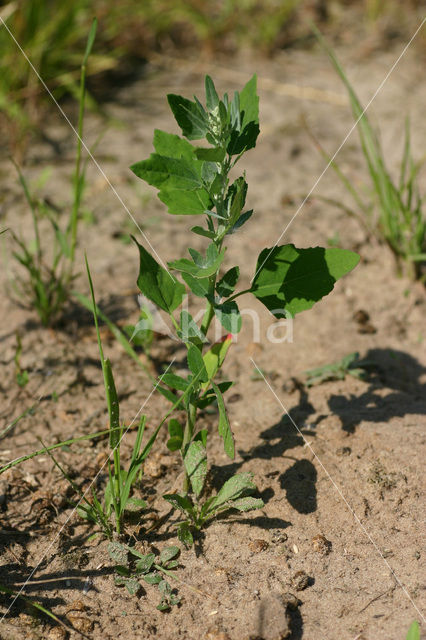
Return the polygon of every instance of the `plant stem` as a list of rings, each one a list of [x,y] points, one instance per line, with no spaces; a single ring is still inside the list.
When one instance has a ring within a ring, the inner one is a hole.
[[[182,451],[182,455],[184,458],[186,451],[187,447],[191,441],[194,434],[197,410],[197,401],[193,402],[195,403],[190,403],[189,407],[187,411],[187,416],[181,450]],[[185,472],[183,486],[183,491],[187,494],[190,488],[190,482],[188,474]]]

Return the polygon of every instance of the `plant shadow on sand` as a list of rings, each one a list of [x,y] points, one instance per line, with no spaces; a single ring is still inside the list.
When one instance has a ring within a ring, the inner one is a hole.
[[[371,422],[386,422],[395,417],[401,417],[412,414],[426,415],[426,369],[412,355],[392,349],[370,349],[363,359],[375,364],[375,370],[367,381],[369,385],[366,391],[360,395],[331,395],[327,402],[331,412],[340,418],[343,430],[353,434],[355,429],[362,421]],[[389,393],[385,396],[379,392],[385,389],[389,389]]]

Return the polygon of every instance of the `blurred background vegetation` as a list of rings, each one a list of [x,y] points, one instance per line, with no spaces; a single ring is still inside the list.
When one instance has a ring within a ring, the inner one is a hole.
[[[11,2],[0,2],[0,126],[6,132],[1,143],[15,146],[25,145],[26,136],[41,120],[48,100],[47,95],[27,61],[12,38],[12,34],[57,99],[77,95],[81,60],[92,19],[96,15],[99,24],[95,47],[89,62],[89,92],[104,85],[111,87],[121,79],[128,78],[155,54],[178,54],[189,57],[194,53],[207,57],[224,55],[228,57],[245,48],[254,48],[260,55],[271,56],[282,48],[312,46],[313,38],[308,21],[312,20],[336,42],[351,28],[378,35],[383,48],[397,38],[407,38],[420,18],[426,0],[120,0],[15,0]]]

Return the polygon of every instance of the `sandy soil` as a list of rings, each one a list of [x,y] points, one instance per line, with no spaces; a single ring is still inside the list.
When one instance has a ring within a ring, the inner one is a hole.
[[[359,223],[314,196],[319,194],[350,202],[332,171],[327,171],[284,235],[280,236],[325,167],[306,132],[304,121],[330,153],[336,150],[353,125],[344,92],[323,54],[289,50],[268,62],[247,54],[229,62],[191,63],[166,59],[149,67],[138,82],[119,90],[104,106],[110,123],[98,116],[87,117],[86,137],[90,144],[104,131],[95,154],[103,171],[164,261],[184,256],[193,220],[168,216],[152,190],[136,179],[127,167],[150,154],[153,129],[175,130],[164,96],[166,92],[201,95],[203,73],[212,73],[221,91],[239,89],[254,71],[259,75],[262,133],[257,146],[243,161],[249,184],[249,205],[256,209],[252,221],[230,240],[226,266],[241,265],[243,287],[252,277],[258,252],[276,242],[310,246],[333,242],[361,253],[361,263],[327,298],[294,320],[293,343],[272,344],[266,339],[271,320],[263,308],[246,295],[241,304],[259,313],[261,331],[255,336],[249,317],[225,364],[225,376],[237,381],[227,400],[238,452],[233,463],[225,458],[218,435],[211,438],[211,486],[215,488],[237,470],[253,471],[266,507],[260,511],[213,521],[194,550],[182,550],[178,589],[183,603],[168,613],[157,612],[158,592],[146,585],[135,598],[114,585],[112,564],[106,550],[107,544],[79,519],[65,500],[73,494],[48,457],[40,456],[0,476],[1,501],[0,526],[0,583],[17,589],[31,576],[23,592],[76,628],[70,636],[102,640],[202,638],[208,639],[403,640],[411,620],[420,620],[425,608],[422,479],[426,418],[425,289],[397,276],[388,249],[367,238]],[[22,419],[2,440],[1,464],[40,447],[39,437],[46,444],[106,427],[106,415],[101,373],[91,316],[75,304],[57,329],[41,329],[33,312],[22,310],[4,294],[0,314],[2,424],[7,425],[35,402],[34,413]],[[137,251],[118,237],[132,230],[125,208],[92,164],[84,203],[96,222],[81,225],[79,261],[86,249],[100,306],[120,325],[135,321],[138,315],[136,281],[138,266]],[[408,50],[374,101],[370,115],[380,128],[390,168],[397,170],[406,113],[411,115],[415,156],[421,157],[426,141],[423,106],[425,102],[424,61],[418,50]],[[140,489],[153,511],[128,527],[139,548],[160,548],[176,542],[172,516],[147,535],[154,518],[168,512],[160,496],[177,483],[181,470],[177,456],[167,451],[163,432]],[[25,172],[34,180],[44,168],[51,167],[51,178],[38,192],[50,198],[66,215],[74,149],[73,133],[54,111],[45,129],[49,139],[31,147]],[[364,103],[369,100],[402,50],[402,42],[383,53],[353,43],[337,50]],[[104,347],[112,362],[125,422],[129,424],[151,393],[151,381],[121,349],[107,330],[103,330]],[[9,609],[10,597],[2,597],[0,635],[3,640],[68,638],[66,631],[45,618],[34,618],[21,602]],[[352,350],[376,364],[366,382],[351,378],[307,388],[304,370],[339,360]],[[1,222],[30,237],[29,214],[12,168],[1,163]],[[87,485],[103,462],[106,440],[62,450],[57,457],[77,481]],[[369,185],[355,131],[339,153],[339,161],[356,187]],[[184,368],[184,353],[166,338],[153,344],[151,365],[158,371],[173,358]],[[154,393],[144,407],[151,430],[166,410],[164,399]],[[22,339],[21,367],[29,372],[29,383],[23,390],[15,382],[16,332]],[[6,266],[0,275],[2,292],[14,267],[6,241]],[[213,433],[218,415],[205,413],[201,419]],[[88,293],[83,267],[75,288]],[[265,373],[268,383],[254,374],[254,361]],[[361,309],[370,315],[366,325],[356,321]],[[135,434],[129,431],[125,445],[129,450]],[[195,236],[191,246],[203,247],[202,239]]]

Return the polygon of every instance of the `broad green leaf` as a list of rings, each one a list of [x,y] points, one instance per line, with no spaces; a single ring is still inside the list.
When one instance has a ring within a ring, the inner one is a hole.
[[[189,346],[187,354],[187,359],[189,368],[196,379],[200,382],[208,382],[208,375],[202,355],[198,347],[191,343]]]
[[[145,500],[132,497],[132,498],[127,499],[125,502],[125,507],[126,511],[138,511],[142,509],[146,509],[148,504]]]
[[[188,523],[181,523],[178,528],[178,539],[188,548],[192,546],[193,542],[193,537],[189,527]]]
[[[214,307],[214,312],[217,318],[224,328],[229,332],[233,334],[237,334],[241,330],[242,324],[242,319],[236,302],[232,301],[230,302],[226,302],[222,304],[216,304]]]
[[[128,555],[128,551],[126,547],[118,542],[109,542],[107,549],[108,553],[111,559],[118,564],[123,565],[127,563]]]
[[[171,560],[175,558],[179,555],[180,551],[179,547],[175,546],[170,546],[165,548],[161,551],[158,562],[158,564],[163,565],[167,563]]]
[[[235,266],[226,272],[224,276],[220,279],[216,285],[216,290],[219,296],[223,298],[229,297],[234,291],[239,278],[239,267]]]
[[[255,277],[252,283],[251,291],[271,312],[277,318],[286,317],[286,312],[292,315],[308,309],[332,290],[336,281],[355,267],[359,260],[359,255],[351,251],[334,248],[325,249],[320,247],[297,249],[292,243],[263,250],[258,258]]]
[[[198,297],[206,297],[209,291],[209,278],[195,278],[188,273],[182,272],[182,278],[186,283],[194,295]]]
[[[216,395],[219,412],[219,423],[218,428],[219,434],[223,439],[225,452],[229,458],[233,459],[235,455],[235,448],[233,436],[226,410],[222,394],[218,386],[212,381],[212,387]]]
[[[182,446],[183,437],[184,433],[182,425],[175,419],[171,419],[168,425],[168,429],[170,437],[167,443],[167,447],[170,451],[174,451],[179,450]]]
[[[207,471],[207,459],[206,450],[201,441],[194,441],[190,442],[184,458],[184,465],[190,481],[192,489],[196,497],[198,497],[202,491]]]
[[[406,638],[406,640],[420,640],[420,629],[419,625],[417,621],[413,621],[408,631]]]
[[[244,126],[251,122],[259,123],[259,98],[257,94],[257,76],[253,75],[239,94],[240,111],[242,115],[242,126]]]
[[[211,162],[216,162],[221,163],[225,157],[226,153],[225,148],[217,147],[210,148],[197,148],[195,151],[195,156],[200,160]]]
[[[163,499],[170,503],[173,507],[177,509],[183,513],[190,515],[192,517],[194,514],[194,508],[192,503],[190,499],[186,496],[182,496],[176,493],[177,494],[167,494],[163,495]]]
[[[154,132],[153,144],[157,154],[171,158],[179,159],[183,157],[184,158],[194,165],[193,161],[195,148],[188,142],[177,135],[164,132],[158,129],[157,128]]]
[[[178,335],[185,343],[192,342],[200,344],[207,343],[208,341],[206,337],[195,322],[190,314],[185,310],[181,311],[180,324],[180,331],[178,331]]]
[[[177,122],[181,129],[184,136],[189,139],[194,140],[204,138],[208,130],[208,124],[207,120],[200,111],[196,103],[189,100],[181,96],[173,94],[169,94],[167,98],[171,109]]]
[[[264,503],[262,499],[249,496],[245,497],[239,498],[230,502],[229,506],[243,512],[262,508],[264,507]]]
[[[211,206],[211,201],[208,193],[203,189],[198,189],[194,191],[185,191],[174,189],[162,189],[158,195],[159,198],[168,208],[169,213],[173,215],[195,215],[204,214]]]
[[[136,570],[141,573],[148,573],[151,569],[155,561],[155,554],[153,553],[149,553],[151,554],[143,555],[136,563]]]
[[[157,584],[157,585],[162,582],[163,578],[160,574],[156,572],[152,572],[143,576],[143,580],[148,584]]]
[[[205,80],[206,105],[209,112],[211,112],[218,106],[219,102],[219,98],[215,88],[214,82],[209,75],[205,75]]]
[[[124,577],[115,577],[114,583],[118,586],[125,586],[130,595],[135,595],[139,590],[141,588],[139,583],[136,578],[122,576]]]
[[[211,505],[210,510],[214,510],[221,505],[233,500],[243,497],[247,494],[256,490],[256,486],[253,481],[253,474],[249,472],[233,475],[228,481],[226,481],[218,493],[215,500]]]
[[[144,247],[138,243],[136,239],[132,236],[139,250],[140,258],[140,267],[139,276],[137,282],[139,288],[144,295],[162,309],[170,314],[174,310],[181,304],[186,292],[185,286],[179,282],[176,278],[159,265]]]
[[[196,165],[196,159],[190,162],[184,158],[174,158],[152,153],[149,159],[133,164],[130,168],[138,177],[144,180],[149,184],[163,191],[174,190],[194,190],[202,187],[201,174],[201,163],[198,162],[199,167],[199,171],[192,164]]]
[[[203,359],[208,376],[208,379],[212,379],[220,368],[225,358],[227,352],[232,342],[232,336],[228,334],[221,341],[214,343],[210,349],[204,354]]]
[[[182,391],[186,390],[189,384],[189,382],[184,378],[173,373],[166,373],[161,376],[161,381],[172,388]]]

